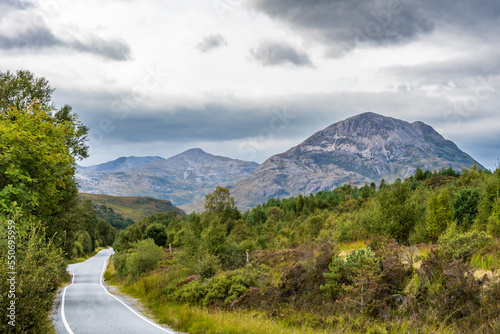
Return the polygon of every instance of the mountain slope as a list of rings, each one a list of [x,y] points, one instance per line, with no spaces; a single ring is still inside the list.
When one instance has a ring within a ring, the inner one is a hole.
[[[417,167],[430,170],[452,167],[457,170],[471,167],[475,164],[484,169],[479,163],[462,151],[452,142],[445,139],[431,127],[421,122],[412,123],[372,113],[364,113],[334,124],[316,133],[297,146],[281,154],[273,156],[267,160],[249,176],[236,184],[232,190],[239,208],[250,208],[272,197],[286,197],[301,194],[307,194],[334,188],[346,183],[361,184],[374,182],[379,183],[383,177],[387,181],[393,181],[398,178],[404,178],[414,174]]]
[[[167,213],[171,212],[177,215],[185,215],[184,211],[173,206],[170,201],[145,197],[119,196],[114,196],[95,194],[80,193],[79,196],[83,199],[90,199],[94,205],[104,205],[109,208],[112,208],[116,213],[121,214],[124,218],[129,218],[137,222],[151,214],[158,213]]]
[[[192,149],[163,161],[145,164],[132,168],[114,171],[90,171],[78,170],[77,177],[81,192],[122,196],[142,196],[170,200],[175,206],[194,202],[215,189],[217,185],[230,187],[239,180],[247,176],[258,167],[258,163],[237,160],[209,154],[200,149]]]

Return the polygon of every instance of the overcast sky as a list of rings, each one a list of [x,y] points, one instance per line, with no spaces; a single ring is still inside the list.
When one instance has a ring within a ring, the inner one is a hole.
[[[63,0],[1,0],[0,5],[0,71],[26,69],[48,79],[55,91],[55,101],[58,106],[70,104],[90,130],[91,157],[79,164],[92,165],[124,156],[158,155],[166,158],[190,148],[199,147],[210,153],[262,163],[269,156],[284,151],[331,124],[357,114],[368,111],[409,121],[420,120],[430,125],[489,169],[496,169],[500,153],[500,2],[496,0],[350,0]]]

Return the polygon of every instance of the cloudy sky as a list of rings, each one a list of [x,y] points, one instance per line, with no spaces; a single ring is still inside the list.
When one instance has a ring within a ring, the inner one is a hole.
[[[496,0],[301,0],[43,0],[1,0],[0,5],[0,71],[26,69],[49,80],[55,90],[55,102],[60,106],[69,103],[90,128],[91,157],[79,164],[92,165],[124,156],[158,155],[166,158],[190,148],[199,147],[210,153],[260,162],[301,142],[315,132],[345,118],[368,111],[409,121],[420,120],[430,125],[488,168],[496,168],[500,154],[500,3]]]

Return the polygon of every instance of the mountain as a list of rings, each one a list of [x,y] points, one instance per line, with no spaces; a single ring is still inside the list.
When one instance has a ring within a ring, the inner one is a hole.
[[[165,159],[161,157],[157,156],[153,156],[139,157],[132,156],[130,157],[121,157],[115,160],[100,164],[86,167],[82,166],[78,166],[79,169],[87,171],[113,171],[133,168],[139,166],[146,164],[164,161]]]
[[[184,211],[173,206],[170,201],[145,197],[112,196],[106,195],[81,193],[78,195],[83,199],[90,199],[94,205],[105,206],[112,209],[116,213],[121,215],[125,218],[131,219],[137,222],[151,214],[158,213],[167,213],[171,212],[177,215],[185,215]]]
[[[194,202],[202,197],[211,192],[218,186],[232,187],[234,183],[247,176],[258,167],[257,163],[232,159],[207,153],[200,149],[191,149],[163,161],[144,164],[131,168],[116,170],[93,171],[79,169],[76,176],[81,192],[88,193],[113,195],[118,196],[142,196],[170,200],[175,206]]]
[[[316,133],[297,146],[283,153],[270,157],[251,174],[233,187],[232,193],[240,209],[250,208],[273,197],[286,197],[317,192],[335,188],[346,183],[357,185],[374,182],[378,184],[383,179],[390,182],[413,175],[418,167],[424,170],[437,170],[450,167],[456,170],[472,167],[475,163],[480,168],[485,168],[457,147],[453,142],[445,139],[430,126],[420,122],[412,123],[372,113],[363,113],[332,125]]]

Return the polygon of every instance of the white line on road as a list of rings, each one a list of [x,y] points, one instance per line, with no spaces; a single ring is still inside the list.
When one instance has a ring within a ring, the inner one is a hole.
[[[100,284],[104,291],[122,304],[133,313],[140,318],[145,321],[157,328],[167,333],[172,334],[177,334],[174,332],[166,329],[151,321],[138,313],[126,304],[121,300],[112,294],[107,290],[103,284],[104,278],[103,276],[105,272],[109,258],[112,255],[110,254],[106,260],[105,259],[103,269],[102,271],[100,280]],[[72,332],[69,334],[73,334]]]
[[[74,274],[70,274],[72,275],[72,279],[70,284],[64,288],[63,295],[62,295],[61,314],[63,322],[64,325],[69,334],[74,334],[74,333],[71,329],[66,319],[65,314],[65,307],[64,309],[65,303],[65,299],[66,289],[73,284],[74,280]]]

